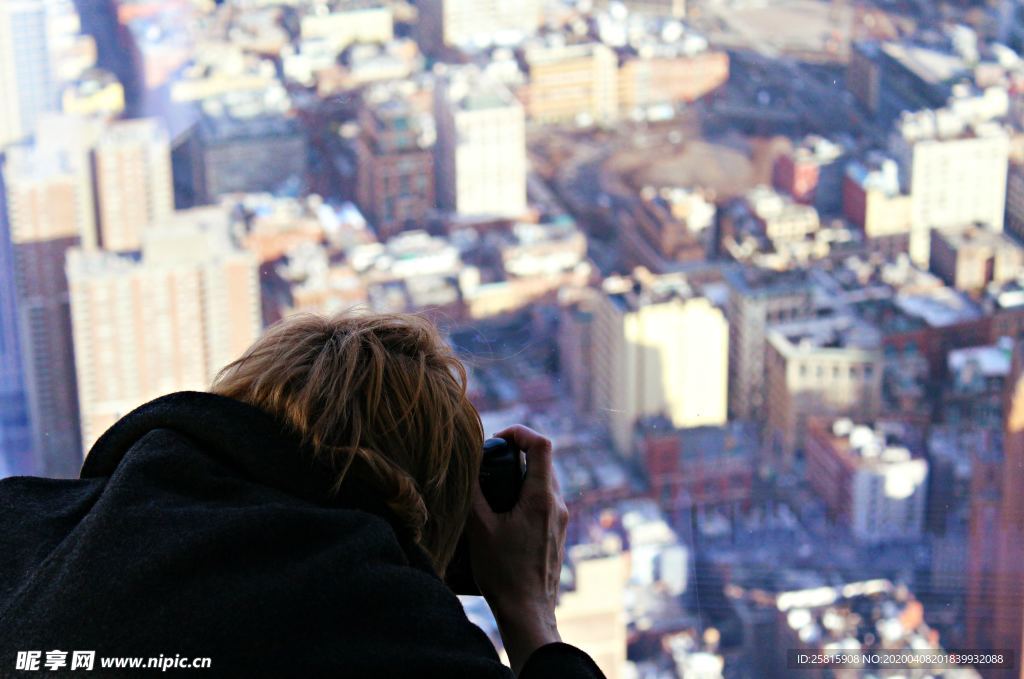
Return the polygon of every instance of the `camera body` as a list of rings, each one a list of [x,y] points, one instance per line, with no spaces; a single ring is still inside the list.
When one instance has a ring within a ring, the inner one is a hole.
[[[491,438],[484,441],[479,480],[481,490],[491,509],[496,513],[503,513],[511,510],[517,503],[525,475],[526,465],[524,454],[511,442],[501,438]],[[481,595],[472,573],[466,533],[463,532],[445,576],[445,582],[454,593],[460,595]]]

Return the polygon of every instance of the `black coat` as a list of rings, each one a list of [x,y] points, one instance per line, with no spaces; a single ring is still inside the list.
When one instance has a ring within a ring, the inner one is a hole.
[[[0,677],[14,676],[17,651],[68,652],[68,666],[59,671],[25,672],[23,676],[152,676],[153,670],[120,671],[101,668],[102,659],[114,656],[183,658],[210,657],[210,670],[188,670],[192,677],[511,677],[485,634],[468,620],[459,602],[433,570],[424,551],[413,542],[379,499],[349,483],[335,499],[329,493],[330,475],[314,465],[284,428],[266,413],[235,400],[206,393],[184,392],[162,397],[138,408],[111,427],[93,447],[77,480],[16,477],[0,480]],[[587,654],[567,644],[551,644],[533,653],[521,677],[600,677],[600,672]],[[69,671],[71,650],[97,651],[93,672]]]

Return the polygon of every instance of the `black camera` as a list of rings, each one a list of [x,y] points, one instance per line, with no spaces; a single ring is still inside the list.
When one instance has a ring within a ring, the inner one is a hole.
[[[524,454],[511,442],[501,438],[490,438],[484,442],[482,460],[479,475],[481,490],[491,509],[496,513],[509,512],[517,503],[525,475],[526,463]],[[467,538],[464,532],[461,536],[452,560],[446,571],[445,582],[456,595],[481,595],[472,573]]]

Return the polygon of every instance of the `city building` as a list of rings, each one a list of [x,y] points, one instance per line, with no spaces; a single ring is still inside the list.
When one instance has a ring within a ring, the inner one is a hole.
[[[1016,278],[1024,265],[1024,249],[1005,234],[980,225],[969,225],[958,228],[936,229],[931,232],[931,248],[930,269],[950,286],[969,293],[979,294],[991,283],[1002,283]]]
[[[618,117],[618,61],[614,51],[602,43],[540,44],[524,48],[523,59],[528,75],[528,82],[523,95],[526,112],[529,119],[536,122],[586,125],[612,122]]]
[[[807,481],[826,505],[832,519],[845,525],[858,542],[869,543],[916,540],[921,537],[924,525],[927,493],[928,462],[915,456],[899,437],[902,427],[886,428],[881,422],[874,427],[859,425],[848,419],[807,418],[805,448]]]
[[[473,51],[496,45],[512,46],[533,35],[541,25],[543,17],[543,3],[539,0],[523,0],[519,2],[507,2],[503,0],[427,0],[418,4],[419,18],[417,25],[417,38],[424,52],[428,54],[436,54],[447,48],[454,48]]]
[[[754,221],[758,232],[773,243],[804,240],[820,228],[819,215],[814,207],[800,204],[766,186],[760,186],[744,195],[746,207]]]
[[[638,418],[663,414],[677,428],[722,425],[726,421],[729,331],[725,315],[707,299],[696,295],[684,278],[677,275],[654,276],[638,268],[631,277],[615,277],[604,280],[600,305],[595,310],[593,330],[593,404],[598,415],[607,419],[614,444],[620,454],[632,455],[633,426]]]
[[[853,656],[870,656],[876,653],[913,653],[925,650],[943,652],[938,632],[925,621],[925,607],[907,587],[884,579],[874,579],[782,592],[770,596],[775,619],[775,634],[769,651],[761,651],[772,657],[772,666],[763,676],[785,676],[792,673],[791,654],[800,653],[816,656],[847,653]],[[834,676],[853,677],[871,673],[869,669],[854,662],[840,667],[807,667],[795,671],[814,679]],[[941,670],[942,675],[959,679],[980,679],[981,675],[970,666]],[[922,672],[939,672],[927,669]]]
[[[299,24],[299,32],[303,40],[323,40],[337,53],[354,44],[363,43],[387,43],[394,38],[394,21],[392,8],[386,3],[375,0],[362,0],[355,2],[334,2],[326,4],[325,11],[303,12]]]
[[[852,316],[838,315],[831,317],[794,321],[776,326],[767,333],[766,380],[767,403],[766,450],[769,460],[785,470],[792,469],[798,451],[805,447],[806,420],[812,416],[848,417],[863,421],[873,421],[880,413],[883,369],[880,331]]]
[[[948,352],[947,367],[947,381],[942,398],[942,421],[954,426],[974,427],[984,429],[1000,429],[1003,418],[1003,396],[1010,371],[1013,339],[1003,336],[996,344],[954,349]]]
[[[618,102],[621,115],[632,117],[658,117],[658,113],[667,107],[670,112],[676,105],[690,103],[710,94],[725,84],[729,80],[730,64],[727,52],[706,50],[695,54],[687,53],[670,45],[659,46],[625,57],[618,71]]]
[[[912,218],[912,196],[901,191],[898,165],[896,161],[879,154],[871,154],[863,161],[853,161],[847,167],[842,186],[843,216],[862,230],[869,251],[878,252],[889,259],[894,258],[900,253],[909,253]]]
[[[48,38],[48,13],[46,3],[35,0],[5,0],[0,6],[0,148],[30,136],[35,130],[39,118],[44,112],[56,110],[57,101]]]
[[[527,211],[526,180],[528,172],[526,154],[525,123],[523,108],[504,85],[489,80],[475,71],[460,70],[449,73],[435,89],[437,207],[462,215],[477,215],[519,217]]]
[[[687,0],[625,0],[622,5],[630,15],[637,15],[642,17],[683,19],[686,15]],[[602,9],[607,9],[610,0],[598,0],[593,6]]]
[[[561,591],[555,613],[562,640],[586,651],[609,679],[625,677],[627,639],[626,635],[625,586],[628,576],[629,555],[620,550],[608,550],[599,545],[576,545],[568,549],[568,558],[571,580]]]
[[[288,116],[284,110],[287,105],[283,97],[271,105],[248,96],[236,95],[229,104],[215,98],[203,104],[203,113],[194,132],[192,159],[194,170],[193,186],[199,201],[212,204],[225,194],[270,192],[297,195],[306,182],[307,146],[305,136],[296,118]]]
[[[42,472],[51,476],[76,477],[81,463],[74,359],[67,285],[63,271],[67,249],[80,246],[89,249],[96,247],[96,218],[87,149],[75,144],[88,144],[88,132],[63,119],[42,122],[45,133],[34,147],[9,147],[4,172],[13,260],[21,357],[32,425],[33,445]],[[72,143],[65,143],[61,133],[79,137]]]
[[[115,118],[123,113],[126,105],[124,87],[113,73],[99,69],[92,69],[82,74],[79,78],[67,84],[61,95],[61,110],[64,114],[82,116],[99,115]]]
[[[791,151],[778,156],[773,167],[773,184],[776,189],[785,193],[798,203],[813,206],[820,212],[833,215],[840,211],[842,194],[844,149],[841,145],[819,136],[813,135],[803,140]]]
[[[991,598],[986,601],[991,607],[986,611],[977,613],[988,616],[993,648],[1011,649],[1019,655],[1024,649],[1024,561],[1024,498],[1019,491],[1024,481],[1024,378],[1024,346],[1018,344],[1014,350],[1011,372],[1007,384],[1004,430],[1004,458],[1001,470],[998,516],[994,531],[987,533],[987,539],[995,543],[996,557],[989,581],[978,583],[982,588],[981,594],[990,594]],[[1016,670],[1024,678],[1024,669]]]
[[[142,253],[118,253],[72,249],[68,254],[66,269],[70,299],[79,403],[81,407],[81,441],[85,452],[111,424],[139,405],[162,394],[180,390],[206,390],[218,370],[237,357],[256,339],[261,329],[258,266],[255,255],[240,249],[230,238],[230,215],[225,207],[205,207],[179,212],[143,232]]]
[[[943,46],[891,41],[885,42],[862,41],[854,44],[847,73],[848,88],[862,105],[883,123],[897,119],[903,111],[914,111],[944,107],[957,83],[970,76],[970,65],[962,55]]]
[[[891,150],[900,166],[901,189],[911,195],[911,221],[910,254],[913,261],[926,268],[929,262],[930,230],[976,223],[984,224],[999,232],[1003,230],[1007,181],[1009,144],[1007,135],[997,123],[970,117],[953,108],[907,113],[901,116],[891,140]]]
[[[630,214],[621,216],[622,226],[619,235],[623,258],[628,265],[644,267],[656,272],[666,272],[675,262],[694,262],[703,260],[713,247],[716,207],[702,192],[680,188],[656,188],[648,186],[640,191],[639,200],[632,201]]]
[[[94,176],[100,247],[113,252],[134,251],[140,248],[144,232],[150,225],[161,222],[170,216],[174,207],[174,199],[169,136],[163,125],[155,119],[138,119],[115,122],[106,127],[95,144],[92,163]]]
[[[405,93],[381,86],[366,94],[359,117],[360,133],[356,141],[356,154],[358,163],[356,195],[358,206],[376,228],[379,236],[385,239],[409,227],[421,228],[423,221],[435,205],[435,182],[433,150],[436,138],[434,118],[429,112],[419,110]]]
[[[559,277],[562,273],[576,270],[586,260],[587,242],[585,234],[570,220],[539,224],[517,223],[512,226],[510,236],[501,247],[501,257],[504,273],[508,278],[547,277]]]
[[[635,441],[636,453],[644,465],[650,485],[650,494],[670,516],[677,516],[681,509],[704,509],[712,507],[735,512],[741,511],[749,504],[759,449],[759,438],[755,425],[749,422],[735,421],[718,426],[677,429],[662,415],[639,420],[636,427]]]
[[[574,412],[580,417],[586,417],[594,413],[593,394],[593,375],[590,368],[594,363],[594,345],[593,332],[596,309],[601,302],[600,291],[591,287],[567,288],[559,291],[558,299],[560,312],[557,338],[559,353],[559,365],[563,379],[567,382]]]
[[[1024,243],[1024,165],[1011,163],[1008,170],[1006,204],[1006,215],[1005,230],[1012,235],[1017,238],[1018,242]]]
[[[725,277],[729,290],[727,313],[729,321],[729,411],[732,418],[747,420],[763,420],[765,416],[765,344],[769,325],[811,316],[815,312],[811,281],[800,271],[779,272],[746,267],[727,271]]]
[[[1003,505],[1005,451],[1003,439],[999,439],[1001,445],[982,447],[974,451],[970,458],[971,474],[969,494],[966,583],[964,613],[967,644],[979,648],[995,648],[998,639],[993,617],[1002,596],[1009,595],[1019,606],[1024,596],[1011,585],[997,579],[1003,572],[1004,565],[1000,562],[1001,536],[1001,513]],[[1008,382],[1004,397],[1012,393],[1013,382]],[[1012,614],[1006,622],[1012,628],[1014,621]]]
[[[860,41],[852,43],[845,81],[848,91],[855,97],[857,101],[873,114],[877,113],[880,107],[881,87],[880,88],[881,70],[878,63],[879,47],[877,43],[866,41]]]
[[[35,475],[41,473],[32,446],[32,429],[29,417],[29,407],[21,359],[17,309],[17,290],[15,282],[15,267],[2,173],[0,173],[0,403],[5,404],[0,411],[0,478],[11,475]]]

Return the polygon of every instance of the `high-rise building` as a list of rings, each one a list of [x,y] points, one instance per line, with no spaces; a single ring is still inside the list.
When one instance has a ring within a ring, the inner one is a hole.
[[[435,91],[435,116],[437,129],[436,154],[438,206],[462,215],[490,215],[520,217],[526,210],[526,184],[527,168],[524,112],[522,106],[502,84],[488,81],[477,72],[462,70],[452,73]]]
[[[57,99],[53,81],[48,43],[46,3],[36,0],[4,0],[0,5],[0,147],[32,135],[41,113],[56,109]]]
[[[579,416],[584,417],[592,415],[594,411],[593,398],[593,376],[591,369],[594,359],[593,339],[595,310],[600,301],[600,291],[590,287],[571,288],[567,287],[560,290],[558,294],[560,309],[558,336],[559,364],[563,379],[567,382],[574,410]]]
[[[796,452],[804,448],[807,419],[812,416],[848,417],[871,422],[880,415],[882,383],[882,364],[881,333],[875,328],[854,317],[839,316],[819,319],[807,319],[777,325],[768,331],[765,362],[766,404],[765,461],[787,471],[793,468]]]
[[[356,141],[358,172],[356,192],[358,205],[377,229],[380,238],[387,238],[408,227],[418,228],[435,204],[435,187],[433,151],[436,135],[433,115],[420,109],[405,93],[381,86],[367,94],[360,116],[360,135]]]
[[[524,49],[524,60],[528,73],[529,83],[525,90],[525,106],[527,115],[531,120],[544,123],[572,123],[587,124],[613,121],[617,118],[619,110],[618,58],[613,50],[600,42],[567,45],[539,45]]]
[[[910,255],[913,261],[923,267],[929,266],[930,229],[954,227],[975,223],[985,224],[997,232],[1003,230],[1009,156],[1009,141],[1007,135],[996,122],[980,122],[956,109],[943,109],[906,113],[899,122],[890,147],[899,162],[904,191],[911,195]]]
[[[446,47],[466,49],[479,49],[494,45],[514,45],[533,34],[541,25],[543,17],[543,1],[538,0],[426,0],[418,4],[419,16],[417,37],[424,52],[433,54]]]
[[[805,274],[796,271],[780,272],[750,268],[727,271],[725,279],[730,289],[727,314],[729,321],[729,408],[731,416],[738,419],[763,420],[765,413],[765,348],[767,329],[771,324],[808,317],[813,313],[814,305],[811,285]]]
[[[593,405],[598,414],[608,418],[613,443],[620,454],[632,454],[634,426],[638,418],[662,414],[677,428],[724,424],[726,420],[728,368],[728,326],[724,314],[707,299],[696,294],[682,277],[677,275],[653,276],[639,267],[631,277],[613,277],[604,281],[602,294],[594,312],[593,336]]]
[[[994,648],[995,643],[992,616],[1001,593],[996,576],[998,566],[1000,513],[1002,503],[1004,455],[1002,446],[983,446],[970,455],[971,475],[969,491],[968,531],[965,606],[967,645],[972,648]]]
[[[206,389],[218,370],[238,356],[256,339],[260,330],[260,304],[257,257],[232,243],[228,208],[206,207],[179,212],[143,233],[142,252],[125,254],[77,249],[69,251],[66,270],[70,292],[83,447],[87,450],[104,430],[135,407],[159,395],[182,389]]]
[[[290,99],[275,87],[257,93],[247,94],[235,93],[229,98],[235,104],[229,107],[220,99],[212,99],[206,103],[194,133],[190,150],[194,169],[193,186],[201,201],[212,204],[225,194],[269,192],[297,194],[305,184],[308,152],[306,138],[295,117],[288,114],[287,110],[291,105]],[[265,99],[273,99],[277,105],[268,106]],[[265,92],[277,92],[272,98]]]
[[[40,473],[33,454],[31,425],[20,356],[17,315],[17,302],[14,263],[2,176],[0,172],[0,478],[11,475]]]
[[[139,250],[143,233],[148,226],[164,221],[174,209],[169,136],[162,126],[155,118],[114,122],[102,133],[93,153],[93,164],[100,245],[105,250],[118,252]]]
[[[17,295],[21,354],[33,432],[33,445],[44,473],[53,476],[75,476],[80,465],[78,414],[68,295],[64,271],[65,254],[70,247],[95,245],[95,215],[87,152],[89,126],[77,127],[64,118],[42,123],[46,132],[34,147],[10,147],[4,172]]]
[[[991,578],[992,596],[985,602],[991,605],[988,617],[993,648],[1013,649],[1019,658],[1024,646],[1024,498],[1020,491],[1024,484],[1024,345],[1018,344],[1014,352],[1010,377],[1007,384],[1004,431],[1004,457],[1002,468],[1000,503],[995,533],[988,534],[989,540],[996,540],[996,560]],[[1019,676],[1024,677],[1024,669],[1017,669]]]

